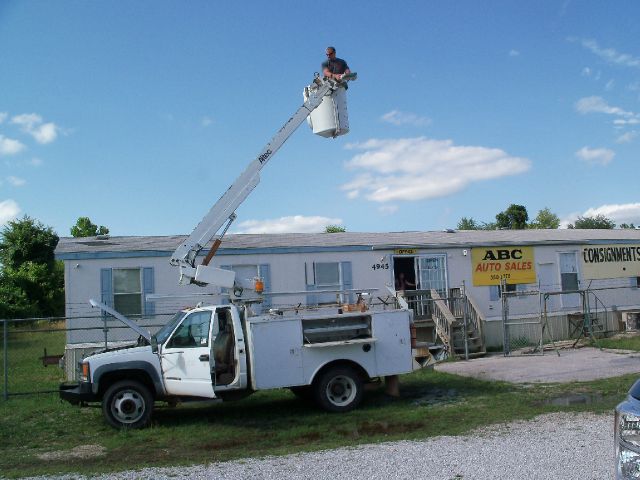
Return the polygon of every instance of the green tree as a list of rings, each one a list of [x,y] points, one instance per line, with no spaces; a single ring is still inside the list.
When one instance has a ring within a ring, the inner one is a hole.
[[[476,220],[471,217],[462,217],[458,223],[457,225],[457,229],[460,230],[480,230],[481,226]]]
[[[54,262],[54,250],[59,240],[58,236],[50,227],[46,227],[41,223],[25,215],[21,220],[9,221],[0,234],[0,262],[4,268],[18,269],[26,261],[52,266]]]
[[[457,230],[494,230],[497,228],[495,222],[485,222],[477,221],[471,217],[462,217],[457,225]]]
[[[612,229],[616,226],[614,222],[603,215],[599,214],[594,216],[589,217],[585,217],[579,216],[577,220],[572,224],[569,225],[568,228],[573,229]]]
[[[521,205],[511,204],[505,211],[501,212],[496,215],[496,224],[499,229],[511,229],[518,230],[527,228],[528,214],[526,209],[527,208]]]
[[[87,237],[99,235],[105,235],[109,233],[109,229],[104,226],[98,226],[91,221],[89,217],[79,217],[75,225],[71,227],[70,233],[74,237]]]
[[[551,212],[549,208],[545,208],[539,211],[535,219],[529,224],[529,228],[542,229],[556,229],[560,226],[560,221],[559,217],[555,214]]]
[[[329,225],[325,227],[325,232],[323,233],[341,233],[346,232],[346,228],[341,226],[335,225]]]
[[[621,229],[634,229],[638,228],[633,224],[635,223],[626,224],[628,223],[623,223],[619,225],[620,230]]]
[[[62,262],[54,260],[54,250],[59,238],[51,228],[26,216],[21,219],[9,222],[0,233],[0,259],[2,266],[0,273],[0,318],[21,318],[39,316],[58,316],[64,313],[64,276]]]

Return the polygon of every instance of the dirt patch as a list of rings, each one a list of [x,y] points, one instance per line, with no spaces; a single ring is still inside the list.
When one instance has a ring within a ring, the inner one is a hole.
[[[389,422],[383,421],[381,422],[364,422],[360,424],[352,430],[338,429],[337,433],[344,437],[357,439],[361,437],[368,437],[378,435],[389,435],[414,432],[425,428],[425,423],[416,421],[412,422]]]
[[[44,461],[57,461],[75,459],[82,459],[97,458],[106,456],[107,452],[106,448],[100,445],[82,445],[69,450],[61,450],[43,453],[36,455],[37,458]]]
[[[293,439],[292,443],[298,445],[303,445],[312,442],[320,440],[323,436],[318,432],[309,432],[298,436]]]

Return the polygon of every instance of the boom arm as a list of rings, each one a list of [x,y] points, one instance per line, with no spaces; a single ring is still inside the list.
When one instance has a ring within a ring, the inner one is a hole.
[[[180,284],[199,283],[211,283],[216,280],[221,286],[230,287],[233,283],[233,279],[219,271],[213,276],[207,274],[206,270],[220,270],[211,268],[206,265],[220,243],[218,239],[214,245],[206,263],[196,268],[195,261],[198,254],[216,234],[226,222],[231,223],[235,218],[235,211],[259,183],[261,170],[291,135],[310,114],[314,110],[321,104],[325,95],[332,95],[340,88],[344,88],[345,83],[323,78],[316,76],[313,82],[306,90],[309,94],[304,103],[282,127],[236,180],[213,206],[187,239],[175,250],[170,261],[172,265],[180,267]],[[344,81],[356,79],[355,73],[345,77]],[[221,236],[226,232],[226,227]]]

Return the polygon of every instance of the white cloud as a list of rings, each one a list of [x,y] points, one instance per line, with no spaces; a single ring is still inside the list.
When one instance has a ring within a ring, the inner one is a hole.
[[[640,119],[636,118],[631,118],[629,119],[617,119],[613,121],[614,125],[622,127],[622,126],[631,125],[635,125],[640,124]]]
[[[0,202],[0,225],[3,225],[12,220],[16,218],[21,212],[19,205],[12,199],[8,199]]]
[[[592,75],[592,69],[588,67],[584,67],[581,73],[582,76],[589,77]]]
[[[412,138],[381,140],[375,138],[359,144],[349,144],[347,148],[365,151],[356,155],[346,164],[347,168],[359,171],[353,180],[341,186],[349,198],[355,198],[363,193],[368,200],[379,202],[405,200],[410,201],[447,196],[463,189],[474,182],[492,179],[524,173],[530,169],[531,163],[528,159],[511,156],[499,149],[494,149],[478,146],[455,146],[451,140],[434,140],[423,137]]]
[[[606,83],[605,88],[606,91],[612,91],[615,85],[615,80],[611,79]]]
[[[42,165],[43,165],[43,161],[39,158],[34,157],[26,162],[29,166],[38,167]]]
[[[398,205],[383,205],[378,208],[379,212],[384,215],[391,215],[395,213],[398,209]]]
[[[40,144],[47,144],[53,142],[57,137],[59,129],[53,122],[43,123],[43,119],[40,115],[33,113],[29,114],[23,114],[12,117],[11,123],[21,126],[23,131],[29,134]]]
[[[20,142],[20,141],[8,138],[0,134],[0,155],[13,155],[19,153],[25,149],[25,145]]]
[[[627,132],[617,137],[616,142],[617,143],[629,143],[633,141],[638,135],[638,131],[630,131],[632,132]]]
[[[9,176],[8,175],[7,180],[12,186],[16,187],[20,187],[25,185],[27,181],[23,179],[18,177],[13,176]]]
[[[609,149],[603,148],[598,148],[594,149],[585,146],[579,150],[575,153],[576,157],[585,162],[592,165],[600,165],[604,166],[610,163],[613,159],[615,155],[615,152]]]
[[[628,118],[636,116],[633,112],[629,112],[617,107],[610,106],[602,97],[596,96],[592,96],[590,97],[584,97],[576,102],[575,107],[578,112],[582,114],[595,113],[601,113],[619,116]]]
[[[213,122],[213,118],[212,120],[209,116],[203,116],[201,120],[201,125],[202,127],[206,127],[210,126]]]
[[[328,225],[342,225],[342,219],[319,216],[308,216],[296,215],[264,220],[249,220],[239,223],[235,233],[259,234],[262,233],[306,233],[323,232]]]
[[[432,121],[429,118],[412,113],[399,111],[400,110],[393,110],[386,113],[380,117],[382,121],[398,126],[406,125],[421,126],[426,126],[430,125]]]
[[[590,208],[582,213],[573,213],[569,215],[561,221],[561,228],[566,228],[571,223],[575,222],[578,216],[587,217],[593,217],[598,215],[602,215],[611,220],[618,225],[625,223],[633,223],[639,226],[640,222],[640,203],[629,203],[627,204],[613,204]]]
[[[4,122],[7,118],[8,117],[8,113],[6,112],[0,112],[0,124]]]
[[[586,48],[599,57],[610,63],[631,67],[640,67],[640,59],[629,54],[621,53],[612,48],[602,48],[595,40],[589,39],[581,39],[580,42],[582,46]]]
[[[512,49],[511,48],[508,55],[511,57],[515,57],[520,56],[520,52],[518,50]]]

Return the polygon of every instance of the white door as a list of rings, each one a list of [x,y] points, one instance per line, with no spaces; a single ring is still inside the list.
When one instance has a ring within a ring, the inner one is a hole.
[[[574,292],[579,290],[579,285],[576,252],[559,253],[559,263],[561,282],[561,288],[563,292]],[[580,302],[581,296],[577,293],[562,293],[562,306],[568,308],[576,308],[580,306]]]
[[[436,254],[438,255],[427,255],[416,257],[416,263],[419,281],[419,289],[426,290],[435,289],[442,298],[448,297],[446,266],[446,255]]]
[[[167,393],[173,395],[184,395],[208,398],[215,398],[214,385],[211,374],[210,343],[212,324],[211,320],[212,312],[208,310],[193,311],[186,316],[162,349],[161,358],[164,381]]]

